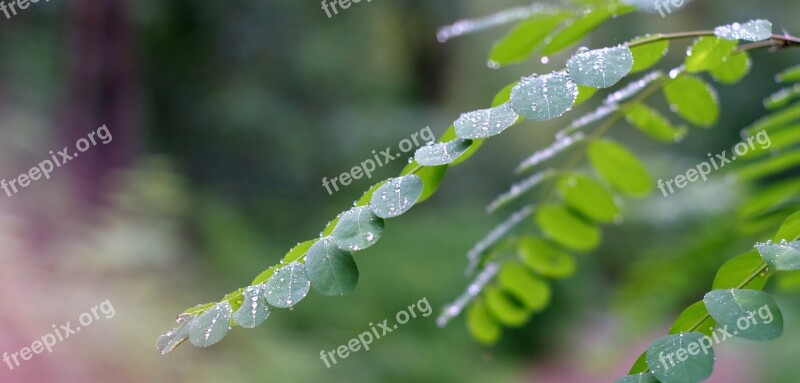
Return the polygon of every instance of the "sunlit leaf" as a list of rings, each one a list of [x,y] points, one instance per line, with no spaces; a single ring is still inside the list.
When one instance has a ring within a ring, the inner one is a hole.
[[[495,43],[489,55],[489,60],[493,66],[503,66],[523,61],[532,55],[536,49],[542,45],[548,35],[567,18],[567,13],[557,13],[555,14],[548,14],[536,15],[525,21],[519,23],[505,36]]]
[[[800,65],[796,65],[785,70],[776,76],[776,82],[786,83],[791,82],[800,81]]]
[[[526,77],[521,80],[519,84],[514,87],[511,94],[511,106],[517,113],[530,120],[541,121],[553,119],[562,115],[571,109],[578,95],[577,85],[566,75],[562,73],[554,72],[547,75]]]
[[[510,327],[517,327],[523,325],[529,320],[531,312],[526,308],[520,306],[515,302],[500,289],[496,287],[487,287],[483,294],[486,306],[492,317],[505,326]]]
[[[473,303],[467,310],[466,316],[467,328],[472,337],[482,344],[490,345],[496,343],[499,339],[502,332],[500,327],[490,316],[483,302],[479,300]]]
[[[670,328],[669,334],[677,334],[694,331],[695,332],[699,332],[705,335],[711,335],[716,325],[715,321],[709,314],[703,301],[698,301],[690,306],[681,313]]]
[[[550,301],[551,297],[551,290],[549,285],[542,280],[534,276],[521,265],[516,263],[505,263],[501,269],[498,276],[498,281],[501,287],[525,305],[528,310],[537,311],[544,309]]]
[[[764,262],[757,251],[753,250],[737,256],[724,263],[722,267],[718,270],[711,289],[747,288],[745,289],[762,289],[766,283],[769,273],[758,273],[764,266]],[[748,280],[751,280],[747,284],[741,285]]]
[[[680,75],[675,79],[667,83],[664,88],[664,94],[672,110],[689,122],[700,127],[709,127],[715,124],[719,117],[719,110],[718,101],[716,93],[712,87],[696,77],[688,75]]]
[[[665,142],[680,142],[686,135],[689,129],[685,126],[674,126],[662,115],[657,111],[643,104],[635,104],[626,110],[625,114],[627,122],[654,139]]]
[[[581,17],[571,21],[561,30],[554,35],[542,50],[541,55],[550,55],[561,51],[571,46],[579,41],[585,36],[609,19],[615,16],[622,15],[636,10],[636,7],[624,5],[613,5],[609,6],[600,6],[586,13]]]
[[[636,46],[630,48],[633,58],[633,66],[630,72],[631,74],[643,71],[651,67],[660,61],[665,54],[669,51],[669,40],[660,40]],[[652,36],[647,35],[631,40],[629,44],[649,38]]]
[[[574,106],[578,106],[587,101],[599,90],[599,89],[585,86],[578,85],[578,96],[575,101]]]
[[[610,192],[604,187],[597,182],[587,176],[577,173],[561,175],[557,186],[566,204],[593,221],[603,223],[609,223],[619,218],[620,212]]]
[[[564,278],[570,276],[575,273],[576,264],[573,258],[563,250],[555,246],[540,238],[530,237],[524,237],[518,242],[517,249],[517,253],[524,264],[539,275],[549,278]]]
[[[785,106],[795,99],[800,98],[800,84],[796,84],[792,87],[782,89],[774,93],[764,100],[764,104],[767,109],[774,110]]]
[[[794,241],[800,239],[800,212],[796,212],[789,216],[782,224],[778,231],[773,240],[779,242],[784,240],[789,241]]]
[[[742,79],[749,73],[752,66],[752,60],[747,52],[739,52],[731,55],[724,63],[709,70],[709,72],[716,82],[727,84],[734,84],[738,82]]]
[[[614,187],[622,192],[632,196],[644,196],[650,193],[653,189],[653,181],[644,165],[632,154],[626,149],[620,145],[612,141],[606,140],[598,140],[590,143],[587,149],[588,159],[599,175]]]
[[[724,40],[711,36],[704,36],[697,39],[689,49],[685,61],[685,68],[688,73],[697,73],[715,68],[727,62],[732,54],[734,49],[737,45],[737,41]]]
[[[564,205],[549,204],[540,207],[535,215],[536,221],[546,235],[558,243],[570,249],[578,251],[588,251],[597,247],[600,242],[600,230],[593,224],[585,221],[571,212]]]

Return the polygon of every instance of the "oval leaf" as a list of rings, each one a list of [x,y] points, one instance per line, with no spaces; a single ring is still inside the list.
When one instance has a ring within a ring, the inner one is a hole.
[[[630,72],[631,74],[643,71],[651,67],[660,61],[665,54],[669,51],[669,40],[659,40],[636,46],[630,48],[633,58],[633,66]],[[646,35],[632,40],[629,44],[650,38],[650,36]]]
[[[492,319],[482,301],[477,301],[468,308],[466,315],[467,326],[468,330],[474,339],[483,344],[491,345],[497,342],[501,335],[501,329],[497,323]]]
[[[526,323],[530,317],[530,311],[518,305],[500,289],[496,287],[487,287],[484,293],[484,297],[486,302],[486,306],[492,317],[496,319],[502,324],[509,327],[517,327]]]
[[[792,242],[788,242],[784,240],[778,243],[769,242],[756,244],[755,247],[763,259],[773,270],[782,271],[791,271],[800,270],[800,242],[796,241]]]
[[[746,51],[732,54],[723,64],[709,70],[709,72],[716,82],[727,84],[735,84],[745,77],[749,72],[752,66],[752,61]]]
[[[621,145],[609,140],[595,140],[588,145],[587,152],[590,163],[600,176],[619,191],[632,196],[645,196],[653,190],[653,181],[646,168],[637,158]]]
[[[566,13],[557,13],[555,14],[547,14],[535,15],[529,19],[519,23],[505,36],[494,44],[489,55],[489,61],[496,67],[524,61],[544,42],[546,37],[566,18]]]
[[[764,262],[759,255],[757,251],[753,250],[730,259],[719,268],[712,285],[712,289],[744,288],[751,289],[761,289],[766,284],[768,273],[764,273],[750,280],[751,277],[765,266]],[[741,283],[750,279],[747,285],[741,286]]]
[[[189,319],[180,323],[180,325],[174,329],[163,334],[158,339],[156,345],[157,349],[164,355],[172,351],[185,341],[189,336],[188,331]]]
[[[633,375],[630,375],[626,377],[616,380],[615,383],[658,383],[658,381],[652,373],[648,372],[649,373],[641,373]]]
[[[607,88],[613,86],[628,74],[631,70],[633,66],[633,57],[630,49],[624,45],[588,51],[576,54],[568,60],[567,65],[568,72],[573,81],[579,85],[589,86],[596,88]]]
[[[578,251],[588,251],[597,247],[600,242],[600,231],[595,225],[585,221],[571,212],[564,205],[550,204],[541,207],[536,214],[536,221],[546,235],[565,247]]]
[[[499,272],[498,280],[502,288],[520,301],[529,311],[538,311],[544,309],[550,301],[551,297],[551,290],[549,285],[540,279],[532,275],[521,265],[514,263],[506,263]]]
[[[717,322],[721,332],[726,331],[733,336],[745,339],[756,340],[771,340],[780,336],[783,332],[783,319],[782,314],[776,303],[769,295],[762,291],[752,290],[726,289],[711,291],[704,296],[704,303],[709,313]]]
[[[380,238],[384,229],[384,221],[375,215],[370,208],[366,206],[353,208],[342,215],[332,233],[333,238],[339,248],[349,251],[358,251],[363,250],[375,244]]]
[[[697,73],[715,68],[727,62],[737,44],[736,41],[723,40],[712,36],[703,36],[696,40],[687,52],[687,56],[685,62],[685,68],[688,73]]]
[[[421,178],[423,182],[423,191],[416,204],[423,202],[432,196],[438,189],[445,175],[449,165],[435,166],[432,167],[428,166],[417,168],[420,165],[413,161],[402,170],[401,175],[410,175],[412,170],[417,169],[414,174]]]
[[[578,95],[577,85],[566,75],[562,73],[554,72],[547,75],[540,76],[536,75],[524,78],[512,89],[511,98],[511,104],[514,111],[528,119],[538,121],[549,120],[560,116],[570,110]]]
[[[390,218],[398,216],[409,210],[419,199],[422,193],[424,185],[422,179],[414,174],[390,179],[373,194],[371,201],[369,205],[375,215],[381,218]]]
[[[596,222],[609,223],[619,218],[620,212],[610,192],[596,181],[584,175],[577,173],[562,176],[558,183],[558,188],[564,200],[568,205],[588,218]]]
[[[243,293],[243,302],[241,306],[233,315],[233,319],[235,323],[244,328],[253,328],[264,322],[270,316],[270,310],[265,297],[265,285],[258,285],[256,286],[249,286]]]
[[[518,243],[517,252],[522,262],[532,270],[543,277],[552,278],[565,278],[574,274],[576,266],[574,259],[564,251],[559,248],[540,238],[530,237],[524,237]]]
[[[306,276],[309,278],[314,289],[324,295],[332,296],[339,295],[344,295],[352,292],[357,285],[359,278],[359,272],[356,264],[352,256],[349,252],[340,249],[331,237],[326,237],[315,244],[308,252],[306,258]]]
[[[227,302],[222,302],[193,319],[191,321],[188,326],[189,339],[192,344],[199,347],[208,347],[222,340],[230,328],[230,321],[232,313],[232,306]]]
[[[696,77],[688,75],[681,75],[664,86],[664,94],[672,110],[689,122],[700,127],[709,127],[716,123],[719,117],[719,108],[716,93],[712,87]]]
[[[758,19],[760,20],[752,20],[743,24],[737,23],[716,27],[714,30],[714,34],[721,39],[732,40],[742,40],[755,42],[770,39],[772,35],[772,23],[766,20]]]
[[[476,139],[489,137],[499,134],[515,123],[519,116],[511,107],[509,103],[506,103],[494,108],[481,110],[463,114],[454,123],[456,134],[463,139]]]
[[[636,104],[629,108],[625,113],[626,121],[644,133],[657,140],[665,142],[679,142],[684,138],[688,131],[686,126],[675,127],[662,115],[655,110],[643,104]]]
[[[425,166],[436,166],[450,164],[456,160],[470,148],[472,141],[458,138],[444,143],[437,143],[424,146],[418,149],[415,154],[415,159],[418,164]]]
[[[692,332],[676,335],[670,335],[657,339],[647,351],[647,364],[658,380],[667,383],[693,383],[700,382],[708,378],[712,374],[714,363],[714,350],[710,347],[712,340],[701,333]]]
[[[275,271],[265,285],[265,291],[267,302],[274,307],[283,308],[290,308],[306,297],[310,288],[310,282],[306,276],[305,267],[302,263],[295,261]]]

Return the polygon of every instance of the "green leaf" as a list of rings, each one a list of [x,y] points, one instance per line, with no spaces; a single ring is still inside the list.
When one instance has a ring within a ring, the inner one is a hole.
[[[390,218],[398,216],[408,211],[419,199],[422,193],[424,185],[422,179],[414,174],[390,179],[389,178],[388,182],[378,189],[373,196],[370,203],[370,207],[375,215],[381,218]]]
[[[206,311],[211,308],[217,305],[220,302],[208,302],[210,303],[200,304],[195,306],[184,311],[181,315],[181,317],[187,317],[196,315]]]
[[[629,374],[638,374],[648,370],[647,364],[646,362],[647,352],[645,351],[640,355],[634,363],[630,371],[629,370]]]
[[[543,277],[560,279],[568,277],[574,274],[576,267],[574,259],[568,254],[559,248],[540,238],[526,236],[519,241],[517,245],[517,253],[524,264],[532,270]]]
[[[505,263],[501,269],[498,276],[498,282],[502,288],[520,301],[529,311],[539,311],[545,308],[551,300],[551,290],[549,285],[545,282],[529,273],[522,265],[515,263]]]
[[[458,138],[445,143],[437,143],[424,146],[418,149],[415,154],[415,158],[416,162],[424,166],[437,166],[451,163],[457,159],[468,150],[473,141]]]
[[[613,86],[628,74],[631,70],[633,66],[633,57],[629,48],[623,44],[619,46],[587,51],[578,53],[570,58],[567,63],[567,69],[570,76],[576,84],[588,86],[596,88],[607,88]]]
[[[494,344],[498,341],[501,335],[501,328],[490,316],[483,302],[479,300],[473,303],[468,309],[466,315],[467,327],[469,332],[474,339],[483,344],[489,345]]]
[[[737,83],[749,73],[752,66],[752,60],[747,52],[739,52],[731,55],[724,63],[709,70],[709,72],[716,82],[726,84],[733,84]]]
[[[509,327],[517,327],[527,323],[530,317],[530,311],[518,305],[500,289],[496,287],[487,287],[484,291],[484,298],[486,303],[486,307],[493,318],[494,318],[503,325]]]
[[[593,221],[603,223],[609,223],[620,218],[620,211],[616,204],[612,195],[607,189],[594,180],[584,175],[577,173],[562,175],[557,186],[566,204]]]
[[[777,243],[770,242],[756,244],[755,247],[763,259],[773,270],[780,271],[795,271],[800,270],[800,242],[796,241],[790,242],[784,240]]]
[[[585,221],[568,210],[565,206],[557,204],[550,204],[540,207],[535,216],[536,221],[546,235],[558,243],[570,249],[578,251],[589,251],[597,247],[600,242],[600,230],[593,224]]]
[[[762,188],[759,192],[741,205],[738,212],[740,216],[745,219],[751,219],[768,212],[792,200],[800,189],[800,180],[790,180]]]
[[[800,102],[797,102],[789,106],[760,119],[748,128],[747,129],[747,134],[751,136],[763,130],[771,133],[773,131],[781,130],[793,122],[800,120]]]
[[[760,139],[755,142],[751,142],[751,147],[745,156],[736,157],[749,160],[761,158],[774,153],[779,153],[784,150],[789,149],[800,142],[800,125],[791,127],[780,130],[768,135],[766,132],[761,133],[754,138]],[[759,146],[754,145],[758,142]]]
[[[600,6],[585,14],[581,17],[574,20],[554,35],[542,50],[541,55],[550,55],[561,51],[573,45],[578,42],[589,33],[598,27],[610,18],[628,13],[636,10],[636,7],[626,5],[622,6],[616,4],[608,6]]]
[[[787,69],[782,72],[776,76],[776,81],[780,83],[784,83],[791,82],[800,81],[800,64]]]
[[[800,164],[800,152],[794,151],[779,156],[760,161],[742,168],[736,172],[737,178],[741,180],[748,181],[770,177],[795,168]]]
[[[290,308],[306,297],[310,288],[310,282],[306,276],[305,265],[296,261],[276,270],[267,282],[265,286],[265,291],[267,302],[274,307],[283,308]]]
[[[388,182],[388,180],[384,180],[374,185],[363,194],[361,198],[357,201],[355,206],[365,206],[369,205],[375,192]]]
[[[772,23],[766,20],[758,19],[760,20],[752,20],[742,24],[737,23],[716,27],[714,30],[714,34],[721,39],[732,40],[742,40],[755,42],[770,39],[772,35]]]
[[[674,80],[667,82],[664,88],[664,94],[672,109],[687,121],[700,127],[709,127],[715,124],[719,117],[719,108],[716,93],[712,87],[696,77],[688,75],[680,75]]]
[[[235,323],[244,328],[253,328],[264,322],[270,316],[270,310],[265,297],[265,285],[248,286],[243,293],[243,303],[239,309],[233,314],[233,319]]]
[[[745,339],[754,340],[771,340],[780,336],[783,332],[783,318],[780,310],[772,298],[767,294],[761,291],[751,290],[726,289],[711,291],[705,295],[704,302],[710,314],[723,330],[727,330],[734,336]]]
[[[164,355],[172,351],[183,343],[189,337],[188,330],[189,320],[185,320],[179,324],[176,328],[161,335],[156,342],[157,349]]]
[[[793,87],[781,89],[781,90],[774,93],[767,98],[763,102],[767,109],[774,110],[785,106],[795,99],[800,97],[800,84],[795,84]]]
[[[485,139],[475,139],[465,153],[458,157],[456,160],[449,164],[449,166],[454,166],[466,161],[481,147]],[[442,142],[446,142],[459,138],[456,134],[455,127],[451,125],[445,132],[442,136],[439,141]]]
[[[699,332],[705,335],[712,335],[716,322],[709,314],[703,301],[698,301],[690,306],[681,313],[669,330],[669,334],[678,334],[692,331]]]
[[[194,345],[200,347],[208,347],[222,340],[229,330],[232,312],[232,308],[230,304],[226,302],[222,302],[202,314],[191,320],[187,327],[190,342]]]
[[[456,133],[461,139],[477,139],[490,137],[501,133],[516,122],[519,116],[512,108],[510,104],[507,103],[494,108],[481,110],[468,113],[462,114],[454,124]]]
[[[685,68],[688,73],[696,73],[701,72],[715,68],[727,62],[737,45],[737,41],[724,40],[710,36],[704,36],[697,39],[689,49],[685,61]]]
[[[780,228],[775,236],[772,240],[779,242],[785,240],[790,241],[794,241],[800,239],[800,212],[796,212],[789,216],[782,224]]]
[[[359,279],[359,271],[351,253],[340,249],[336,244],[332,237],[326,237],[318,242],[308,251],[306,259],[306,275],[314,289],[324,295],[331,296],[348,294],[355,290]]]
[[[655,139],[664,142],[679,142],[685,137],[689,129],[685,126],[675,127],[665,117],[655,110],[643,104],[635,104],[626,110],[625,114],[627,122],[646,134]]]
[[[289,251],[282,259],[282,264],[289,264],[302,258],[306,253],[320,238],[316,238],[298,244]],[[265,283],[281,265],[276,265],[269,268],[257,276],[251,283],[251,285],[259,285]],[[338,218],[334,221],[338,222]],[[331,232],[333,227],[331,226]]]
[[[640,72],[649,68],[659,62],[669,49],[669,40],[660,40],[630,48],[633,58],[633,66],[630,72],[631,74]],[[652,37],[650,35],[646,35],[634,39],[629,42],[629,44],[635,43]]]
[[[496,107],[500,106],[509,102],[511,97],[511,92],[515,86],[519,83],[519,81],[515,81],[510,84],[506,86],[497,93],[494,97],[492,103],[492,107]]]
[[[621,378],[615,381],[615,383],[658,383],[658,381],[652,373],[649,372],[645,373],[641,373]]]
[[[619,191],[632,196],[645,196],[653,190],[653,181],[646,168],[637,158],[621,145],[609,140],[595,140],[588,145],[587,152],[590,163],[600,176]]]
[[[591,98],[598,90],[598,89],[590,87],[578,85],[578,96],[575,101],[574,106],[577,106],[585,102]]]
[[[521,80],[519,84],[514,87],[511,94],[511,103],[513,110],[527,119],[538,121],[548,120],[559,117],[571,109],[578,95],[577,85],[565,74],[556,72],[547,75],[526,77]]]
[[[759,272],[765,266],[764,262],[757,251],[753,250],[746,253],[736,256],[725,263],[718,271],[713,282],[712,289],[746,288],[747,289],[762,289],[766,283],[769,273]],[[757,276],[745,285],[741,284],[755,275]]]
[[[417,204],[423,202],[432,196],[438,189],[448,168],[447,164],[442,166],[427,167],[420,167],[414,174],[421,178],[424,185],[422,193],[417,202]],[[406,175],[419,166],[416,162],[411,162],[401,173],[401,175]]]
[[[375,244],[380,238],[384,229],[384,221],[373,213],[369,207],[363,206],[353,208],[342,215],[332,234],[335,242],[342,250],[351,251],[361,251]]]
[[[665,336],[655,341],[647,351],[647,363],[652,372],[659,381],[667,383],[695,383],[705,380],[711,375],[714,364],[714,351],[710,346],[713,341],[700,333],[693,332],[682,334]]]
[[[547,36],[559,25],[566,19],[567,13],[557,13],[555,14],[548,14],[536,15],[525,21],[518,23],[514,29],[501,39],[494,44],[489,56],[489,60],[495,68],[523,61],[533,54],[535,50],[541,46]]]

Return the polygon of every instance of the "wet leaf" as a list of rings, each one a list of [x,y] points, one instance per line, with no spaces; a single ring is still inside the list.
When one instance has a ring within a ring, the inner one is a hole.
[[[634,11],[636,7],[632,6],[611,4],[610,6],[600,6],[592,10],[587,12],[582,16],[569,22],[565,23],[565,27],[556,33],[545,46],[540,53],[543,55],[550,55],[561,51],[573,45],[578,42],[585,36],[611,18]]]
[[[176,328],[161,335],[156,342],[157,349],[164,355],[172,351],[185,341],[189,337],[188,330],[188,326],[191,320],[185,320],[179,324]]]
[[[419,199],[422,193],[424,185],[422,179],[415,175],[404,176],[390,179],[373,194],[371,201],[369,205],[375,215],[381,218],[390,218],[398,216],[408,211]]]
[[[366,206],[355,207],[342,215],[332,234],[335,242],[342,249],[348,251],[361,251],[375,244],[380,238],[384,229],[384,221],[375,215],[370,208]]]
[[[711,291],[704,296],[704,303],[709,313],[716,321],[719,327],[736,337],[753,340],[771,340],[780,336],[783,332],[783,316],[777,305],[771,297],[763,291],[751,290],[726,289]]]
[[[253,328],[264,322],[270,316],[270,310],[265,297],[265,285],[257,285],[255,286],[249,286],[243,293],[243,302],[241,306],[233,315],[233,319],[235,323],[244,328]]]
[[[737,23],[716,27],[714,30],[715,35],[721,39],[732,40],[742,40],[755,42],[770,39],[772,35],[772,23],[766,20],[760,19],[758,20],[752,20],[742,24]]]
[[[306,259],[306,275],[311,282],[314,289],[324,295],[332,296],[348,294],[355,290],[359,279],[359,272],[356,264],[350,252],[342,250],[338,247],[332,237],[326,237],[319,241],[308,251]]]
[[[458,138],[451,141],[443,143],[437,143],[424,146],[418,149],[415,154],[415,159],[418,164],[425,166],[436,166],[449,164],[453,162],[468,150],[473,141]]]
[[[519,84],[514,87],[511,94],[511,106],[519,114],[528,119],[538,121],[549,120],[560,116],[570,110],[578,95],[577,85],[566,75],[562,73],[554,72],[547,75],[526,77],[521,80]]]
[[[793,271],[800,270],[800,242],[797,241],[789,242],[785,240],[777,243],[771,241],[764,243],[759,243],[755,245],[756,250],[758,251],[762,258],[773,270],[780,271]]]
[[[276,270],[267,282],[265,286],[265,291],[267,302],[274,307],[283,308],[290,308],[306,297],[310,289],[310,281],[306,278],[305,265],[296,261]]]
[[[438,189],[445,175],[449,165],[443,165],[441,166],[435,166],[431,167],[427,166],[419,168],[414,174],[421,178],[423,182],[423,191],[416,204],[418,204],[430,198]],[[411,162],[401,173],[401,175],[405,175],[410,174],[411,171],[419,166],[416,162]]]
[[[645,373],[641,373],[627,376],[628,377],[621,378],[615,381],[615,383],[659,383],[653,374],[649,372]]]
[[[230,321],[232,313],[232,308],[230,304],[226,302],[222,302],[191,320],[187,328],[190,342],[194,345],[200,347],[208,347],[222,340],[230,328]]]
[[[711,375],[715,359],[713,350],[710,346],[712,341],[702,334],[695,332],[681,334],[670,335],[657,339],[647,351],[647,364],[658,380],[667,383],[695,383],[703,381]],[[706,343],[709,347],[703,347]]]
[[[489,137],[499,134],[516,122],[519,116],[516,112],[512,111],[511,105],[507,103],[494,108],[481,110],[463,114],[454,123],[456,134],[463,139],[476,139]]]
[[[614,85],[627,75],[631,70],[633,66],[633,57],[629,48],[623,44],[618,46],[594,50],[578,53],[570,58],[567,63],[567,69],[570,77],[577,84],[601,89],[610,87]]]

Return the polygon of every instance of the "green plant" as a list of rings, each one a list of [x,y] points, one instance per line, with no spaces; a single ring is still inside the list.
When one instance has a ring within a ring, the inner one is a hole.
[[[352,254],[376,244],[385,230],[385,219],[397,217],[434,195],[447,170],[471,157],[486,139],[526,120],[543,121],[556,118],[592,97],[600,89],[612,88],[627,76],[648,70],[660,61],[674,40],[695,39],[683,65],[667,72],[657,71],[647,73],[608,96],[599,108],[561,129],[553,145],[533,155],[517,168],[521,174],[569,150],[573,151],[562,167],[541,170],[515,185],[488,206],[490,213],[516,202],[535,187],[545,186],[535,205],[525,204],[469,251],[469,275],[475,275],[472,285],[438,318],[440,326],[466,309],[469,332],[480,342],[490,344],[500,339],[501,326],[518,327],[548,305],[551,293],[547,280],[570,277],[576,268],[572,253],[592,251],[603,240],[599,224],[620,223],[622,213],[614,193],[636,198],[651,194],[655,186],[648,170],[632,152],[604,135],[623,120],[657,141],[671,143],[682,141],[690,128],[675,124],[644,102],[661,92],[674,111],[688,124],[707,129],[717,122],[720,112],[715,90],[700,75],[707,72],[717,83],[734,84],[748,74],[751,62],[748,52],[758,49],[800,46],[800,38],[773,34],[770,22],[759,20],[720,27],[716,30],[642,36],[619,46],[592,50],[581,49],[567,61],[565,70],[525,78],[509,85],[496,94],[491,108],[462,114],[435,144],[420,148],[400,176],[374,185],[348,210],[329,222],[317,238],[298,244],[286,254],[281,263],[266,269],[248,286],[226,295],[222,300],[190,308],[178,317],[178,327],[159,338],[157,347],[163,354],[171,351],[187,339],[203,348],[221,340],[231,326],[254,327],[268,318],[273,308],[290,308],[304,298],[312,288],[323,295],[343,295],[355,289],[359,273]],[[535,54],[552,55],[571,47],[602,23],[635,10],[633,6],[607,1],[591,1],[586,4],[556,8],[535,6],[516,13],[524,20],[494,46],[489,56],[490,66],[497,67],[521,62]],[[785,150],[778,156],[764,159],[765,152],[753,151],[735,165],[739,179],[748,183],[786,170],[800,162],[800,152],[790,150],[799,140],[800,126],[790,125],[800,119],[800,103],[789,104],[800,93],[795,86],[772,96],[765,102],[768,107],[780,110],[748,128],[750,136],[763,130],[775,135],[772,142]],[[770,196],[751,202],[741,219],[753,225],[759,235],[787,216],[779,208],[796,189],[778,183]],[[745,273],[752,277],[744,283],[719,288],[751,288],[768,275],[762,261],[755,269],[742,266],[740,260],[719,270],[725,281]],[[460,24],[460,32],[481,29],[494,23],[492,18]],[[799,233],[787,237],[798,225],[792,217],[784,225],[781,239],[796,240]],[[780,75],[781,81],[797,80],[799,69],[792,69]],[[447,28],[438,34],[441,41],[458,34]],[[596,175],[578,168],[585,157]],[[644,357],[631,372],[645,373]],[[692,376],[664,382],[692,381]],[[691,313],[695,316],[704,309],[697,306]],[[700,329],[689,326],[683,332]],[[584,132],[596,124],[591,134]]]

